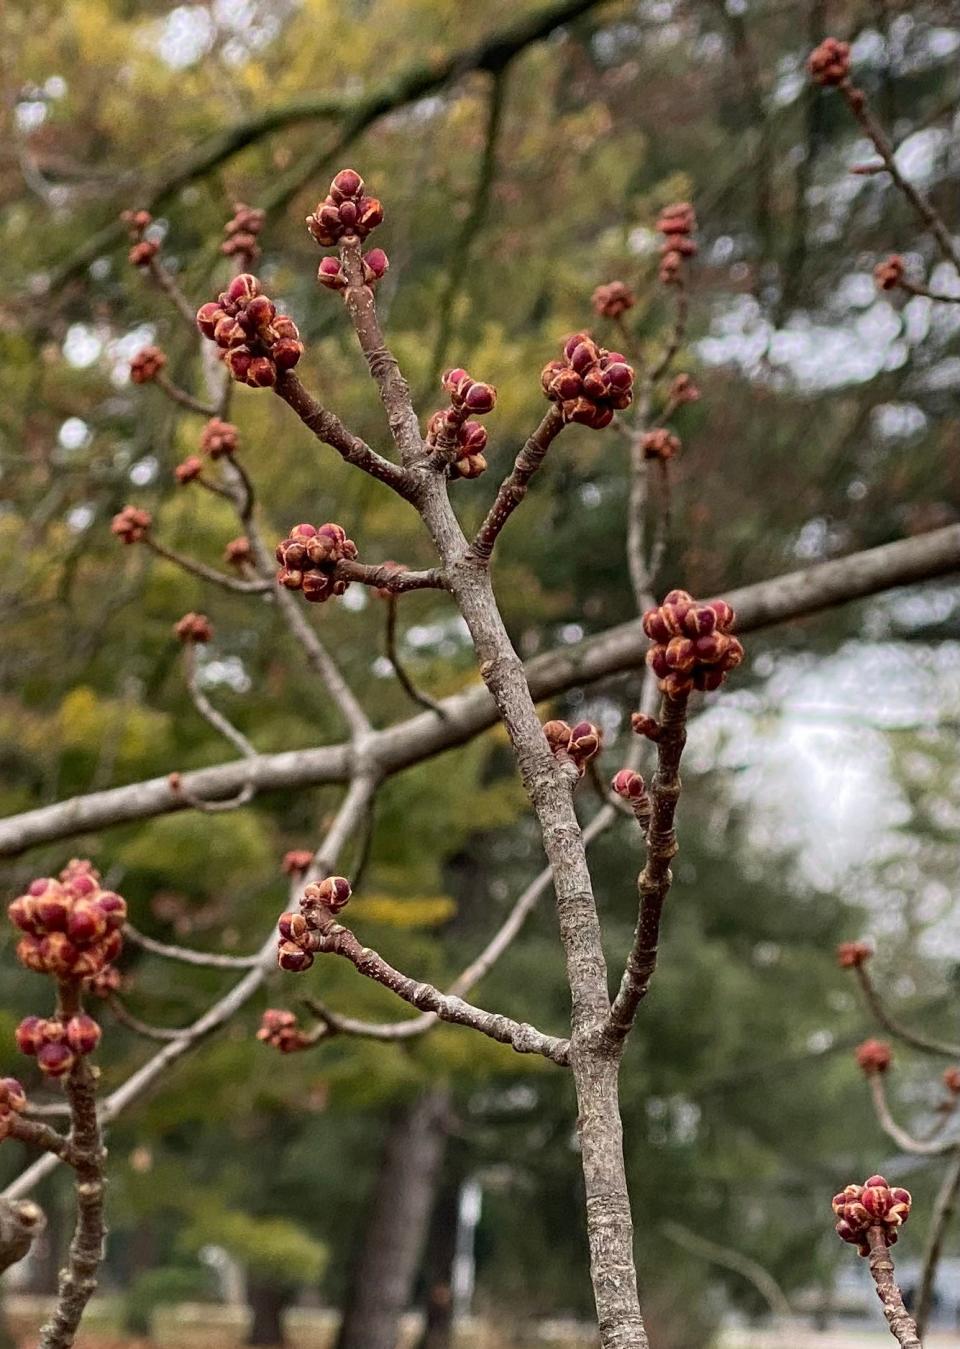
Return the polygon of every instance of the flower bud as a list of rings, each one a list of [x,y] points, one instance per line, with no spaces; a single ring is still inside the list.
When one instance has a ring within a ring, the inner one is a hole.
[[[594,308],[599,315],[613,319],[618,318],[635,305],[635,297],[630,289],[622,281],[614,281],[604,285],[598,286],[593,293],[592,300]]]
[[[147,510],[128,505],[112,518],[111,532],[121,539],[126,545],[141,541],[147,534],[152,524],[152,516]]]
[[[876,266],[874,270],[874,281],[880,290],[887,291],[895,289],[902,283],[905,273],[905,265],[903,257],[899,255],[891,255]]]
[[[828,36],[809,55],[807,65],[809,73],[814,82],[826,87],[839,85],[848,78],[850,71],[850,49],[849,44]]]
[[[95,1020],[84,1012],[70,1018],[66,1024],[66,1036],[69,1047],[79,1056],[88,1055],[96,1050],[101,1038],[101,1028]]]
[[[339,913],[347,904],[352,894],[352,889],[349,882],[346,878],[338,876],[325,878],[317,887],[317,900],[333,914]]]
[[[646,796],[646,785],[642,776],[637,772],[629,768],[623,768],[616,773],[611,782],[611,788],[617,795],[626,800],[640,800]]]
[[[299,946],[288,940],[284,940],[279,943],[278,950],[278,963],[280,968],[288,972],[298,973],[307,971],[314,963],[314,957],[312,953],[304,950]]]
[[[157,346],[149,345],[136,354],[130,361],[130,376],[132,383],[141,384],[153,381],[161,373],[167,362],[167,358],[164,352]]]
[[[74,1067],[76,1060],[75,1054],[65,1042],[43,1044],[37,1055],[37,1060],[40,1070],[47,1076],[54,1078],[64,1077]]]
[[[868,1039],[860,1044],[856,1051],[856,1060],[862,1071],[868,1076],[878,1073],[887,1072],[893,1060],[893,1054],[889,1043],[876,1039]]]
[[[15,1039],[17,1047],[22,1054],[35,1057],[44,1042],[42,1033],[43,1023],[42,1019],[36,1016],[28,1016],[21,1021],[15,1031]]]
[[[655,742],[659,740],[661,733],[661,728],[656,719],[649,715],[641,712],[631,713],[631,728],[634,733]]]
[[[308,932],[308,925],[302,913],[298,912],[286,912],[281,915],[278,921],[278,929],[282,938],[298,945]]]
[[[836,948],[837,962],[840,968],[847,969],[862,966],[872,956],[872,949],[868,943],[858,941],[842,942]]]
[[[174,474],[179,485],[185,485],[195,480],[202,474],[203,466],[202,460],[197,456],[190,456],[175,467]]]

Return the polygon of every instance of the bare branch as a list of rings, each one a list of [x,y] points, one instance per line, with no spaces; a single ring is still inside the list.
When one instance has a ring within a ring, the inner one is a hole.
[[[921,1276],[916,1301],[916,1327],[918,1336],[923,1336],[932,1305],[937,1271],[941,1256],[946,1232],[955,1210],[960,1189],[960,1145],[955,1150],[944,1175],[935,1200],[925,1243],[921,1266]]]
[[[264,580],[246,580],[226,574],[197,560],[181,554],[159,543],[148,532],[143,541],[155,554],[173,563],[189,573],[229,591],[239,593],[262,594],[267,593],[275,589],[273,582]],[[211,490],[218,490],[211,484],[207,484]]]
[[[892,1017],[884,1006],[865,962],[862,962],[853,967],[869,1009],[881,1026],[890,1034],[896,1038],[926,1054],[948,1057],[954,1059],[960,1058],[960,1046],[915,1032]]]
[[[398,608],[396,596],[391,593],[386,602],[385,654],[392,665],[398,681],[409,697],[419,705],[439,714],[442,718],[445,714],[443,704],[418,689],[406,671],[399,657],[397,639],[397,626]]]
[[[178,1029],[169,1029],[155,1026],[143,1021],[132,1014],[115,994],[111,994],[108,1000],[108,1004],[117,1021],[144,1038],[161,1042],[177,1041],[189,1033],[189,1027]]]
[[[166,374],[161,371],[154,375],[152,383],[162,390],[169,399],[186,409],[207,417],[215,416],[217,409],[212,405],[204,402],[173,383]]]
[[[868,1262],[889,1328],[902,1349],[923,1349],[916,1327],[904,1304],[901,1292],[896,1281],[893,1262],[883,1228],[879,1226],[873,1226],[867,1229],[869,1248]]]
[[[196,305],[192,305],[180,288],[174,276],[158,257],[154,256],[149,261],[148,268],[151,278],[158,287],[168,298],[189,329],[195,340],[199,337],[196,325]]]
[[[261,963],[261,956],[257,954],[246,956],[235,956],[212,952],[207,952],[161,942],[140,932],[128,922],[124,928],[124,937],[147,951],[165,958],[196,966],[232,969],[253,969]]]
[[[793,1315],[793,1310],[782,1289],[767,1269],[740,1251],[709,1241],[673,1220],[662,1224],[661,1230],[668,1239],[695,1256],[740,1274],[761,1294],[774,1316],[788,1318]]]
[[[958,1146],[957,1139],[939,1140],[923,1140],[915,1138],[898,1125],[891,1114],[887,1098],[883,1072],[874,1071],[869,1074],[869,1083],[876,1115],[882,1129],[903,1152],[913,1155],[924,1156],[943,1156],[956,1150]]]

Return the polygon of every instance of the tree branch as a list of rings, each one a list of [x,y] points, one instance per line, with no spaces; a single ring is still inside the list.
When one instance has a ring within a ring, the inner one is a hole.
[[[923,1336],[932,1305],[937,1272],[947,1228],[954,1214],[960,1189],[960,1145],[955,1150],[946,1170],[936,1197],[925,1244],[921,1265],[921,1277],[916,1302],[916,1329],[919,1337]]]
[[[900,1127],[892,1117],[887,1099],[883,1072],[870,1072],[869,1081],[875,1112],[882,1129],[904,1153],[920,1156],[943,1156],[956,1150],[958,1145],[957,1139],[941,1140],[922,1140],[915,1138]]]
[[[918,1033],[903,1025],[889,1014],[884,1006],[864,961],[855,966],[854,970],[869,1009],[880,1025],[894,1037],[926,1054],[949,1057],[953,1059],[960,1058],[960,1046]]]

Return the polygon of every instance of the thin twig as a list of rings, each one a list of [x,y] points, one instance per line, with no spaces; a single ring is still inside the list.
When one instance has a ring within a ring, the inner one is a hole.
[[[213,952],[200,951],[178,945],[161,942],[140,932],[128,922],[123,929],[126,938],[150,953],[186,964],[196,966],[231,969],[253,969],[261,962],[261,955],[235,956]]]
[[[936,1277],[946,1232],[955,1210],[960,1189],[960,1146],[957,1146],[945,1172],[935,1200],[926,1239],[921,1265],[921,1276],[916,1301],[916,1329],[919,1337],[923,1336],[933,1302]]]
[[[216,413],[216,408],[210,404],[204,402],[173,383],[166,374],[161,371],[154,376],[152,382],[163,391],[166,396],[174,402],[187,409],[207,417],[213,417]]]
[[[957,1139],[925,1141],[914,1137],[896,1123],[890,1111],[887,1099],[883,1072],[870,1072],[869,1083],[876,1116],[881,1127],[891,1140],[905,1153],[921,1156],[943,1156],[956,1150],[958,1146]]]
[[[173,274],[167,268],[157,256],[151,258],[148,267],[151,278],[158,287],[168,298],[195,338],[197,338],[196,313],[197,306],[191,304],[180,288]]]
[[[538,427],[517,455],[512,473],[500,484],[496,498],[470,547],[471,555],[486,563],[491,557],[496,540],[508,520],[527,494],[530,481],[541,466],[552,442],[564,427],[562,414],[557,407],[551,406]]]
[[[179,1040],[189,1033],[190,1028],[172,1029],[158,1027],[143,1021],[132,1014],[114,993],[108,999],[108,1004],[116,1019],[123,1025],[144,1038],[155,1041],[166,1042]]]
[[[158,542],[148,533],[143,541],[155,554],[173,563],[182,569],[200,578],[232,592],[254,594],[263,594],[274,590],[274,583],[263,579],[246,580],[226,574],[197,560],[181,554]]]
[[[407,672],[399,656],[397,638],[397,629],[398,607],[396,596],[392,594],[386,599],[385,652],[387,659],[391,662],[398,682],[410,698],[420,706],[444,716],[445,712],[442,704],[417,687]]]
[[[873,1226],[867,1229],[869,1248],[868,1263],[889,1329],[903,1349],[923,1349],[915,1324],[905,1307],[900,1289],[896,1281],[894,1266],[883,1228],[879,1226]]]
[[[960,1058],[960,1045],[921,1034],[907,1027],[892,1017],[883,1004],[865,963],[859,963],[854,969],[868,1007],[881,1026],[894,1037],[924,1053],[936,1056],[943,1056],[955,1059]]]
[[[773,1315],[783,1318],[791,1318],[793,1310],[782,1289],[767,1269],[740,1251],[720,1245],[697,1234],[675,1221],[669,1221],[662,1224],[661,1230],[668,1239],[695,1256],[739,1274],[749,1282],[763,1297]]]

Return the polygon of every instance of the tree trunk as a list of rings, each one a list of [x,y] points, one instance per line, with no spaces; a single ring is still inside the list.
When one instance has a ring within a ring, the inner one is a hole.
[[[292,1293],[289,1285],[275,1283],[267,1278],[250,1275],[248,1279],[247,1294],[251,1315],[251,1326],[247,1344],[257,1346],[282,1347],[285,1343],[283,1324],[283,1315],[292,1300]]]
[[[423,1246],[445,1144],[449,1095],[445,1089],[431,1089],[397,1113],[391,1124],[360,1251],[350,1278],[350,1287],[336,1349],[396,1349],[400,1318],[409,1305]]]
[[[461,1180],[458,1167],[457,1174],[449,1179],[441,1190],[431,1223],[425,1265],[426,1315],[424,1330],[417,1349],[451,1349],[454,1305],[452,1283],[453,1265],[456,1252]]]

